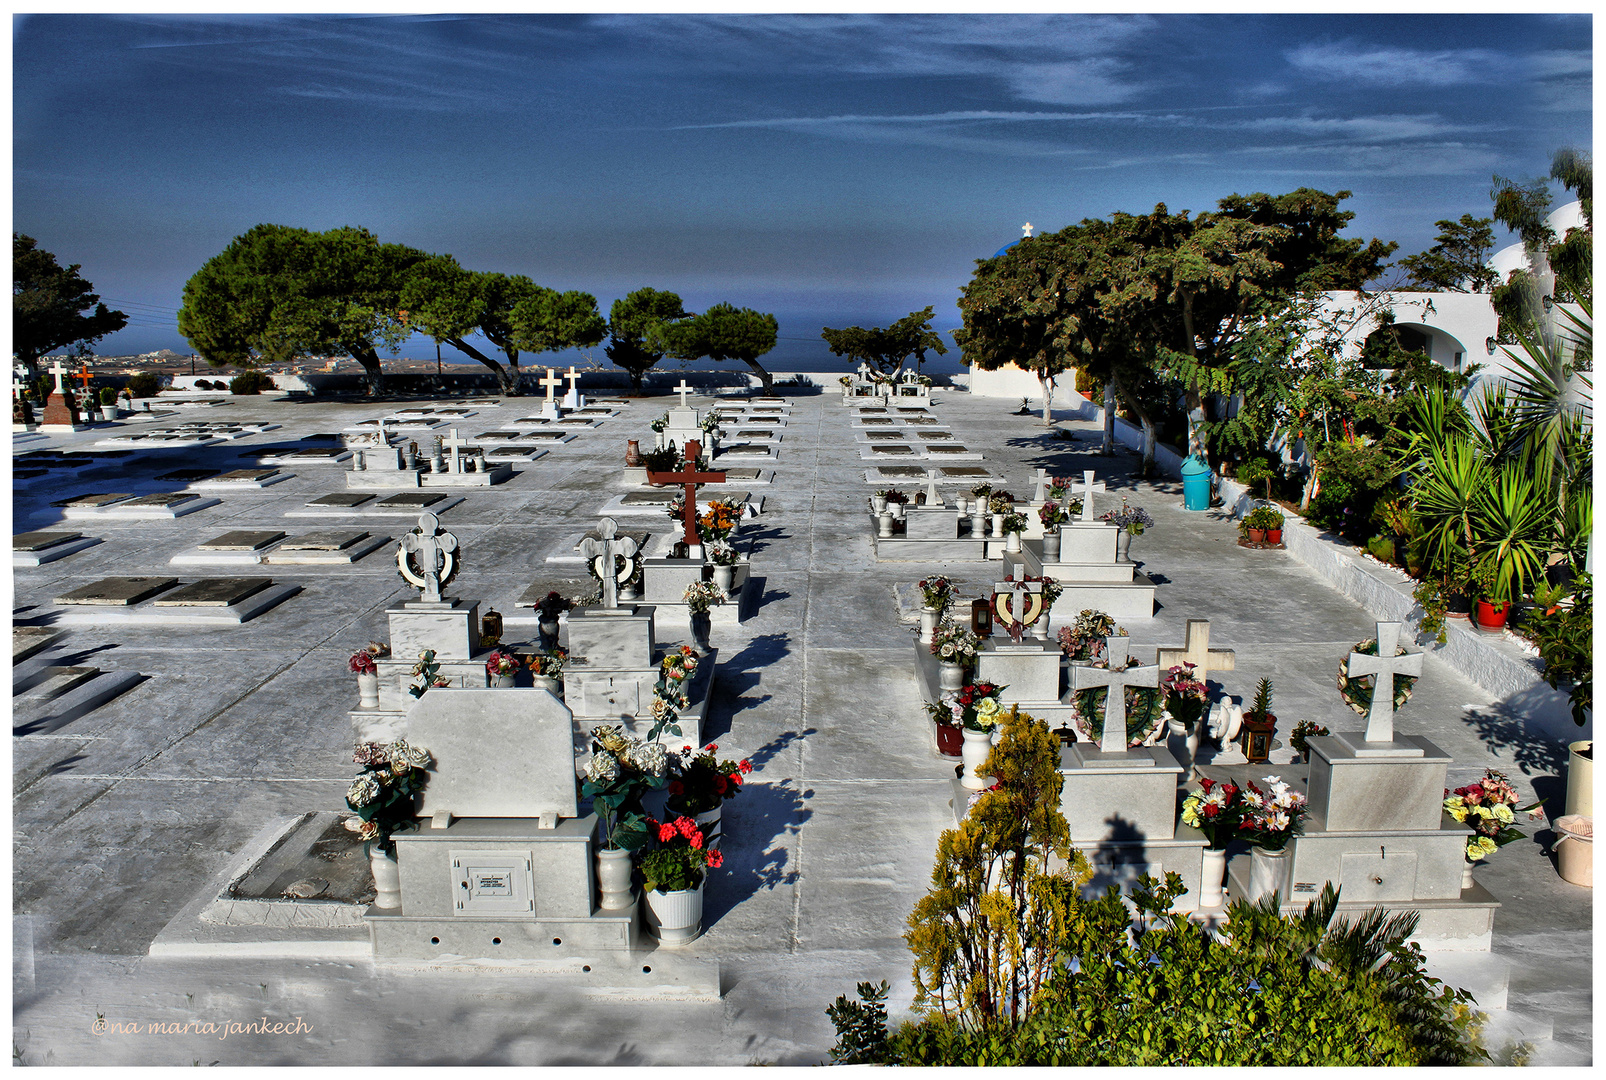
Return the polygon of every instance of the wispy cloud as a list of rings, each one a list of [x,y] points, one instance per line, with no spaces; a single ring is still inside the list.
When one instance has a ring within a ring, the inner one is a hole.
[[[1422,85],[1427,86],[1448,86],[1493,80],[1502,76],[1507,68],[1506,57],[1488,50],[1425,50],[1345,42],[1303,45],[1289,52],[1286,58],[1293,67],[1315,77],[1390,86]]]

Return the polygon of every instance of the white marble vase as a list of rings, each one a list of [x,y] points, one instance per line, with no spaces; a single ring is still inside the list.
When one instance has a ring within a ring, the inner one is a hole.
[[[374,673],[361,673],[357,675],[357,679],[359,694],[359,706],[367,709],[379,706],[379,678],[377,672]]]
[[[1007,538],[1005,550],[1011,553],[1017,553],[1021,551],[1021,535],[1019,531],[1011,531],[1007,534]]]
[[[1248,900],[1253,903],[1274,892],[1279,892],[1284,903],[1289,899],[1289,874],[1292,864],[1293,840],[1280,850],[1270,850],[1257,846],[1252,849]]]
[[[1060,553],[1061,541],[1059,526],[1045,526],[1043,534],[1043,561],[1046,563],[1058,561]]]
[[[964,772],[961,783],[967,790],[981,790],[989,786],[989,779],[980,772],[992,748],[992,733],[963,728],[963,741],[961,757],[964,765]]]
[[[730,596],[734,575],[735,567],[731,565],[723,565],[715,564],[712,569],[712,581],[726,596]]]
[[[939,688],[946,691],[953,691],[961,689],[964,684],[964,668],[961,664],[939,661]]]
[[[1207,847],[1203,850],[1203,859],[1199,900],[1198,904],[1201,909],[1212,909],[1221,907],[1223,899],[1223,879],[1226,863],[1226,850]]]
[[[600,894],[600,907],[605,910],[616,911],[628,908],[633,901],[632,875],[633,871],[632,853],[623,849],[614,850],[599,848],[596,853],[596,873]]]
[[[401,900],[399,867],[394,855],[381,852],[376,845],[370,852],[370,867],[375,881],[376,895],[374,906],[385,909],[397,909],[401,907]]]
[[[920,643],[927,645],[931,643],[934,632],[940,612],[937,608],[923,605],[920,614]]]

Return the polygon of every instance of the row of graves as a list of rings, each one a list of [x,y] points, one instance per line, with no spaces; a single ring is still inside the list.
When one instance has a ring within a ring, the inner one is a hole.
[[[390,641],[354,655],[360,701],[349,713],[360,772],[346,795],[352,813],[311,812],[273,823],[156,937],[151,956],[346,956],[412,969],[515,967],[572,979],[578,987],[616,995],[715,998],[720,993],[717,963],[666,950],[697,938],[706,870],[718,867],[718,809],[689,816],[664,803],[665,778],[694,760],[665,747],[701,746],[704,715],[719,655],[702,634],[695,645],[662,642],[661,606],[629,599],[616,567],[640,561],[640,546],[606,517],[581,546],[600,584],[597,604],[576,608],[555,595],[537,608],[532,640],[506,641],[515,621],[446,593],[464,562],[458,539],[427,513],[396,547],[398,569],[419,595],[386,612]],[[660,866],[676,860],[697,879],[692,887],[672,889]],[[659,866],[660,889],[633,885],[633,865]],[[682,826],[668,838],[647,825],[647,816]]]
[[[1351,916],[1373,906],[1421,915],[1414,939],[1430,950],[1488,952],[1497,900],[1471,877],[1470,830],[1444,810],[1449,755],[1423,736],[1396,732],[1395,711],[1422,672],[1422,653],[1401,646],[1401,623],[1384,622],[1346,658],[1340,687],[1351,707],[1366,714],[1365,730],[1329,733],[1313,724],[1278,723],[1266,679],[1247,708],[1209,679],[1235,668],[1235,652],[1210,647],[1208,621],[1188,620],[1186,642],[1140,657],[1108,613],[1086,611],[1048,643],[1043,581],[1005,581],[973,606],[970,624],[938,621],[949,584],[938,578],[921,583],[929,597],[915,649],[917,673],[936,729],[938,755],[957,760],[951,805],[957,822],[991,780],[981,769],[1012,707],[1051,724],[1061,739],[1062,809],[1073,841],[1098,872],[1091,889],[1177,872],[1188,890],[1177,904],[1207,921],[1220,918],[1231,899],[1258,900],[1276,891],[1284,914],[1297,913],[1329,883],[1340,890],[1340,911]],[[1303,758],[1271,767],[1268,760],[1278,732]]]
[[[1117,618],[1152,618],[1156,586],[1128,556],[1126,525],[1094,516],[1094,494],[1106,491],[1105,482],[1095,481],[1093,469],[1084,471],[1081,480],[1051,478],[1045,469],[1036,470],[1034,497],[1022,507],[1011,496],[984,483],[971,488],[969,499],[961,495],[950,500],[939,490],[940,470],[928,469],[926,486],[911,504],[902,493],[882,491],[870,498],[876,557],[883,561],[1001,561],[1005,577],[1023,587],[1050,578],[1059,586],[1042,617],[1065,624],[1083,610],[1103,611]]]
[[[912,399],[922,403],[931,401],[932,379],[911,369],[903,369],[891,374],[876,370],[867,363],[862,363],[854,372],[839,379],[844,404],[852,405],[859,399],[880,399],[890,405],[894,399]]]

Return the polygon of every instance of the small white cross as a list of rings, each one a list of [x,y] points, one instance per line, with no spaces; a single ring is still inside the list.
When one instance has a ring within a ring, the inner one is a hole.
[[[469,445],[469,441],[459,437],[457,428],[450,428],[449,437],[443,440],[443,445],[449,450],[451,459],[450,472],[456,474],[460,472],[459,449]]]
[[[1109,668],[1072,664],[1070,670],[1072,689],[1078,690],[1099,686],[1107,686],[1103,729],[1098,749],[1103,753],[1125,753],[1128,749],[1128,734],[1124,690],[1127,685],[1157,688],[1159,683],[1159,665],[1127,668],[1130,639],[1118,636],[1106,638],[1104,652]]]
[[[564,377],[569,382],[569,390],[574,391],[578,382],[582,375],[571,365]]]
[[[558,387],[562,385],[562,380],[557,377],[555,369],[549,368],[545,378],[538,380],[539,384],[546,387],[546,402],[549,404],[554,401],[554,390]]]
[[[1390,743],[1394,741],[1393,719],[1394,715],[1394,678],[1396,674],[1420,677],[1422,673],[1422,653],[1410,652],[1403,656],[1396,656],[1402,624],[1398,622],[1377,622],[1376,627],[1378,653],[1375,657],[1353,651],[1348,658],[1348,673],[1351,678],[1374,674],[1375,679],[1365,735],[1365,742]]]
[[[937,482],[941,474],[938,468],[927,468],[928,481],[925,504],[926,508],[943,508],[945,504],[942,496],[937,487]]]
[[[1043,468],[1038,468],[1035,473],[1035,481],[1036,485],[1032,502],[1041,503],[1046,501],[1049,476],[1048,471]]]
[[[14,373],[13,380],[13,391],[14,397],[21,397],[27,389],[27,385],[20,375]]]
[[[1092,497],[1093,492],[1104,492],[1107,485],[1103,482],[1093,482],[1094,470],[1084,470],[1082,483],[1080,487],[1074,482],[1070,485],[1072,497],[1078,497],[1078,489],[1082,503],[1080,521],[1084,523],[1093,522]]]
[[[55,392],[65,397],[66,391],[63,382],[64,377],[69,373],[68,369],[64,368],[61,362],[58,358],[53,366],[49,369],[49,373],[55,375],[56,379],[56,383]]]
[[[693,392],[694,388],[688,385],[683,377],[679,385],[673,390],[680,395],[680,408],[687,408],[687,395]]]
[[[1023,230],[1024,238],[1031,238],[1033,227],[1032,223],[1028,222],[1023,225]]]

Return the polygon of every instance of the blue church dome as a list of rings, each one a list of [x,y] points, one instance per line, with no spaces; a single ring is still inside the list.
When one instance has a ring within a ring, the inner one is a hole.
[[[996,258],[1001,256],[1020,243],[1019,238],[1001,248],[995,252],[993,257]]]

